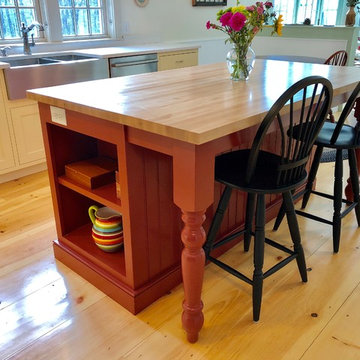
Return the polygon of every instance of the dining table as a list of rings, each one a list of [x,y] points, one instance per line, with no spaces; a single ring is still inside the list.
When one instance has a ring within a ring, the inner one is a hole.
[[[104,120],[112,124],[124,126],[126,142],[170,156],[172,163],[172,200],[181,211],[182,224],[181,239],[183,246],[181,257],[181,267],[184,296],[182,307],[182,324],[189,342],[193,343],[197,341],[204,322],[203,305],[201,297],[205,264],[205,257],[202,247],[206,239],[206,233],[203,226],[206,211],[214,202],[214,175],[215,157],[221,153],[235,148],[244,143],[243,130],[257,127],[271,107],[281,94],[297,81],[309,76],[316,75],[329,79],[333,87],[333,106],[344,103],[360,79],[360,69],[352,66],[340,67],[317,64],[273,60],[257,59],[248,81],[232,81],[225,62],[197,66],[154,73],[99,80],[31,90],[27,94],[28,98],[35,100],[40,104]]]

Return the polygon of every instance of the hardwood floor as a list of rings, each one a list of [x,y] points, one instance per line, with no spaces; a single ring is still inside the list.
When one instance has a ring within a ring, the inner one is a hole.
[[[198,343],[190,344],[186,342],[180,319],[183,289],[179,286],[136,316],[131,314],[64,265],[54,260],[51,241],[56,237],[47,173],[44,172],[0,185],[0,359],[72,359],[151,359],[208,359],[275,360],[360,359],[359,305],[360,301],[360,232],[353,214],[346,217],[343,223],[340,252],[334,256],[332,250],[331,227],[298,217],[309,270],[309,283],[302,284],[295,263],[291,263],[279,272],[265,280],[261,320],[257,323],[252,322],[251,287],[225,273],[211,264],[206,267],[203,294],[205,321]],[[243,254],[241,244],[222,258],[251,272],[251,253]],[[318,186],[331,191],[333,179],[333,163],[321,164]],[[331,202],[317,199],[309,204],[313,211],[326,212],[331,219]],[[266,246],[265,267],[276,261],[281,254],[275,249]],[[287,226],[284,221],[280,230],[269,236],[288,244]],[[270,234],[273,222],[266,225]]]

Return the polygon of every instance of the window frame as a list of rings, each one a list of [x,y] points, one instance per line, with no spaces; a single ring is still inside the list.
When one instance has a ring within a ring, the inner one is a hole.
[[[18,2],[18,0],[12,0],[14,1],[14,5],[4,6],[5,5],[0,5],[0,9],[3,8],[15,8],[17,22],[18,22],[19,33],[19,37],[11,38],[3,38],[3,36],[2,25],[0,28],[0,43],[6,43],[10,42],[14,43],[22,41],[21,32],[20,30],[22,21],[21,22],[20,15],[20,11],[19,9],[23,8],[34,9],[34,21],[36,21],[40,23],[44,23],[42,21],[42,15],[41,8],[40,4],[38,0],[33,0],[33,6],[25,6],[19,7]],[[34,36],[35,39],[40,40],[44,39],[44,32],[41,32],[35,31]],[[25,26],[31,25],[29,24],[25,24]]]
[[[345,15],[346,11],[346,0],[339,0],[338,5],[337,15],[336,17],[335,24],[328,24],[331,25],[343,25],[343,19]],[[302,23],[296,22],[299,10],[299,4],[301,0],[287,0],[288,2],[290,1],[294,3],[294,7],[292,16],[292,20],[291,24],[298,24],[300,25]],[[311,25],[318,25],[319,20],[321,19],[322,11],[322,7],[323,7],[326,0],[318,0],[318,4],[316,10],[315,19],[315,23]],[[279,12],[277,4],[277,0],[274,0],[274,5],[275,9]],[[322,25],[324,24],[320,24],[320,26]],[[281,14],[281,9],[280,12]]]
[[[45,26],[45,32],[40,32],[41,37],[35,38],[38,43],[53,43],[51,42],[62,43],[89,40],[115,39],[121,36],[120,29],[116,25],[114,20],[115,14],[119,10],[119,6],[116,0],[103,0],[105,5],[104,20],[104,29],[107,29],[105,34],[101,35],[64,37],[62,35],[62,27],[59,8],[57,0],[34,0],[36,11],[37,21]],[[9,45],[22,43],[22,38],[4,39],[0,38],[0,45]]]
[[[102,20],[103,34],[91,34],[90,23],[88,20],[88,26],[89,34],[82,35],[76,34],[77,30],[76,27],[75,14],[75,10],[80,8],[81,9],[86,9],[87,11],[88,19],[90,19],[90,11],[91,7],[89,5],[89,0],[85,0],[87,5],[84,7],[74,7],[74,0],[70,0],[72,1],[72,7],[60,7],[58,4],[58,9],[60,20],[61,21],[60,11],[62,8],[67,9],[72,9],[72,14],[74,25],[75,35],[63,35],[62,28],[62,24],[60,30],[63,42],[64,41],[78,39],[78,40],[91,39],[99,39],[109,37],[108,32],[107,6],[108,5],[106,0],[101,0],[102,6],[100,7],[95,7],[102,9]],[[58,3],[58,0],[55,1]]]

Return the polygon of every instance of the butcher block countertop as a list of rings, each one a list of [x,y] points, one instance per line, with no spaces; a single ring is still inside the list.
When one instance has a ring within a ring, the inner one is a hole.
[[[28,91],[27,96],[31,99],[57,107],[75,111],[171,138],[194,144],[201,144],[252,126],[259,123],[275,101],[287,88],[297,81],[307,76],[318,75],[328,78],[334,86],[334,97],[341,97],[337,102],[345,102],[345,94],[353,90],[360,78],[359,69],[354,67],[338,67],[319,64],[300,63],[258,59],[248,81],[235,82],[231,80],[225,62],[166,71],[72,84]]]

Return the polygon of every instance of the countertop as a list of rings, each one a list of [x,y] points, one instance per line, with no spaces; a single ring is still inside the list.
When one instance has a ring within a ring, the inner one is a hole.
[[[236,82],[230,80],[225,61],[221,63],[129,76],[31,90],[26,93],[31,99],[64,109],[76,111],[103,119],[192,144],[202,144],[259,123],[275,101],[290,85],[307,76],[318,75],[328,78],[333,84],[335,97],[352,91],[360,78],[360,73],[356,67],[344,67],[314,64],[257,59],[249,80]]]
[[[20,59],[31,57],[43,57],[47,56],[64,54],[87,55],[99,58],[109,58],[126,56],[131,55],[137,55],[149,53],[158,53],[176,51],[197,49],[201,46],[197,45],[184,43],[155,43],[151,44],[146,44],[129,46],[109,47],[94,48],[74,50],[58,51],[35,53],[31,55],[18,54],[16,55],[10,55],[6,57],[0,57],[0,70],[10,67],[9,63],[3,62],[1,60]]]

